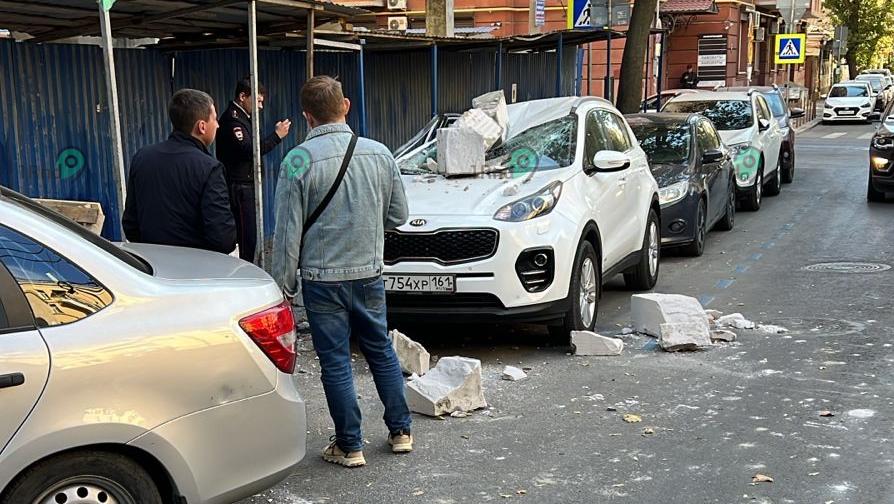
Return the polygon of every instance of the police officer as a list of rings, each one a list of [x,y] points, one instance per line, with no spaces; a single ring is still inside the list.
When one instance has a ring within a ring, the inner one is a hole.
[[[251,113],[252,105],[251,84],[249,78],[245,78],[236,83],[233,100],[222,115],[219,121],[220,126],[217,132],[217,157],[226,167],[231,205],[236,224],[240,258],[250,262],[254,262],[257,243],[257,234],[254,183]],[[260,149],[262,156],[275,148],[288,134],[291,122],[288,118],[276,123],[274,132],[262,140]],[[260,84],[257,98],[258,109],[262,110],[266,91]]]

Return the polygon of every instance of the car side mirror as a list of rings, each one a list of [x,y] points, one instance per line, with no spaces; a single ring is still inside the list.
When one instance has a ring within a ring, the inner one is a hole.
[[[824,100],[828,98],[828,95],[826,94],[822,94],[821,93],[820,98]]]
[[[702,164],[708,164],[715,163],[720,161],[724,158],[724,154],[721,150],[715,149],[710,149],[703,152],[702,157]]]
[[[804,109],[800,108],[792,108],[790,111],[790,118],[793,119],[804,117],[806,113]]]
[[[770,126],[770,122],[766,119],[761,118],[758,123],[760,132],[761,131],[766,131]]]
[[[631,163],[630,157],[623,153],[616,151],[603,150],[596,153],[592,161],[596,171],[609,172],[621,171],[630,167]]]

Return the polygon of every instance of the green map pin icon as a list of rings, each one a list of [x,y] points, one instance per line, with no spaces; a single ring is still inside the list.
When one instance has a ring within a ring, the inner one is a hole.
[[[85,159],[83,154],[77,149],[73,148],[69,148],[62,151],[57,158],[56,167],[62,180],[70,179],[79,173],[83,168],[85,164]]]
[[[521,147],[512,151],[510,155],[509,164],[513,178],[524,176],[534,171],[537,167],[539,155],[533,149],[526,147]]]
[[[298,147],[288,152],[280,167],[285,170],[288,177],[293,178],[299,177],[309,169],[312,163],[310,152],[302,147]]]

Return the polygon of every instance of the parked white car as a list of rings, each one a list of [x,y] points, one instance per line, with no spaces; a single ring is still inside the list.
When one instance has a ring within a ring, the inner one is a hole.
[[[643,152],[622,115],[608,102],[601,99],[572,97],[531,101],[510,105],[508,140],[488,150],[485,175],[447,178],[431,172],[436,154],[436,141],[416,149],[399,159],[409,202],[409,223],[385,235],[385,278],[389,310],[394,316],[429,319],[439,316],[452,321],[521,321],[547,324],[556,338],[567,343],[570,330],[594,329],[602,283],[622,272],[628,287],[644,291],[653,288],[659,275],[660,211],[657,186]]]
[[[825,100],[822,122],[826,123],[838,121],[848,121],[861,120],[869,123],[876,104],[876,98],[872,92],[871,83],[864,81],[849,81],[833,85],[830,89],[828,95],[824,96]]]
[[[691,113],[700,113],[712,120],[725,144],[729,147],[736,171],[737,195],[744,209],[756,211],[760,208],[763,194],[776,195],[781,191],[782,178],[780,173],[781,159],[781,149],[784,133],[774,118],[766,98],[756,91],[731,92],[715,92],[707,91],[694,94],[681,95],[668,102],[662,112]]]
[[[306,419],[304,403],[293,380],[295,331],[291,310],[271,276],[253,265],[222,254],[184,248],[129,244],[124,250],[22,196],[0,186],[0,504],[106,503],[129,504],[226,504],[248,497],[273,485],[290,474],[305,454]]]

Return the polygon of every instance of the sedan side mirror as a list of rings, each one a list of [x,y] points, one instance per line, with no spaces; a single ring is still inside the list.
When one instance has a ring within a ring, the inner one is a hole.
[[[793,119],[804,117],[806,113],[804,109],[800,108],[792,108],[790,111],[790,118]]]
[[[595,153],[593,160],[593,165],[597,171],[608,172],[622,171],[630,167],[631,163],[630,157],[623,153],[616,151],[603,150]]]
[[[708,164],[715,163],[720,161],[724,158],[724,154],[721,150],[715,149],[711,149],[703,152],[702,159],[702,164]]]
[[[761,118],[758,123],[760,132],[761,131],[766,131],[770,126],[770,122],[766,119]]]

